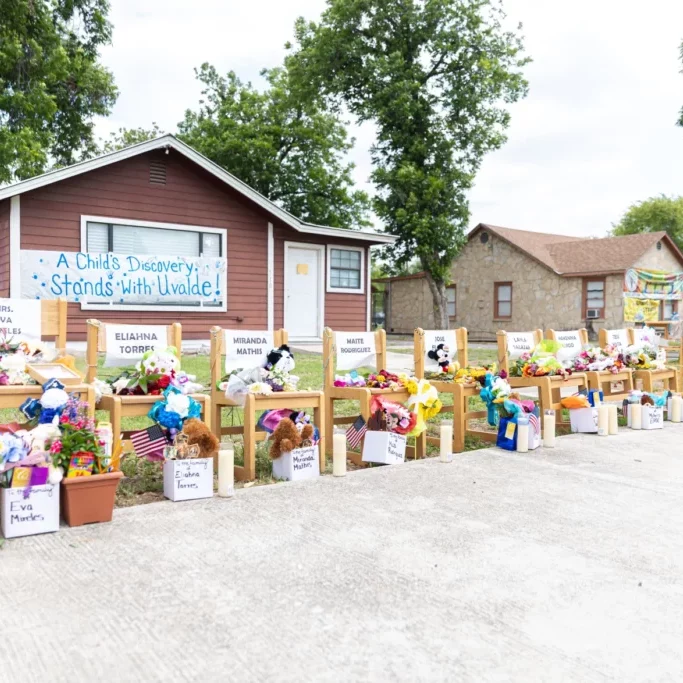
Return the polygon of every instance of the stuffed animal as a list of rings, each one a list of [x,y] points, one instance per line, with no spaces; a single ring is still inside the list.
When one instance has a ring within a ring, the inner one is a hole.
[[[294,421],[288,418],[283,418],[278,425],[272,434],[271,439],[270,458],[274,460],[278,458],[284,453],[290,452],[295,449],[300,447],[303,443],[311,441],[314,431],[313,425],[305,423],[300,431]]]
[[[429,351],[427,355],[430,359],[435,360],[440,367],[442,372],[447,372],[448,368],[451,363],[449,346],[441,342],[436,348]]]
[[[198,445],[200,450],[199,455],[200,458],[206,458],[213,457],[218,450],[220,445],[219,439],[215,436],[204,422],[196,418],[191,418],[186,420],[183,426],[182,433],[188,436],[188,445]]]
[[[276,370],[284,372],[291,372],[295,367],[294,357],[289,348],[285,343],[278,348],[272,349],[267,356],[266,369],[269,370]]]
[[[647,394],[643,394],[640,401],[641,405],[650,405],[654,406],[655,405],[655,401],[654,400],[651,396]]]

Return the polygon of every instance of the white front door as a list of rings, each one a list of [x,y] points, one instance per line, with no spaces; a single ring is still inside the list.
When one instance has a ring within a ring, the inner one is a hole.
[[[315,245],[296,245],[287,244],[285,248],[285,303],[284,326],[290,338],[297,339],[313,338],[318,339],[322,336],[322,323],[323,305],[322,296],[323,247]]]

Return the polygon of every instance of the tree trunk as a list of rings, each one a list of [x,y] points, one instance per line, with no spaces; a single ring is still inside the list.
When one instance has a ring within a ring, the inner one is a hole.
[[[434,329],[441,330],[449,329],[449,321],[447,303],[446,286],[443,281],[439,282],[435,280],[429,272],[426,272],[426,277],[433,300],[434,324]]]

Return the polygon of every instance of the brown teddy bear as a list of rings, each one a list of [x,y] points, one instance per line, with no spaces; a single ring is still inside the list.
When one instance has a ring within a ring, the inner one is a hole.
[[[198,445],[200,450],[199,457],[202,458],[214,457],[218,450],[220,444],[219,440],[210,430],[204,422],[196,418],[186,419],[183,428],[182,433],[188,436],[188,445]]]
[[[298,448],[305,442],[310,442],[314,433],[314,426],[306,423],[300,431],[292,420],[288,418],[283,418],[275,429],[270,437],[272,441],[270,452],[270,458],[274,460],[280,457],[283,453],[290,452],[294,449]]]

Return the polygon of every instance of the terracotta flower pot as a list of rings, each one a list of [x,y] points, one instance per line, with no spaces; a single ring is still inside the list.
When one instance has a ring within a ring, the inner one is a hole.
[[[62,488],[61,504],[63,518],[69,526],[79,526],[85,524],[111,521],[114,507],[116,491],[123,473],[119,471],[104,474],[63,479],[61,484]]]

